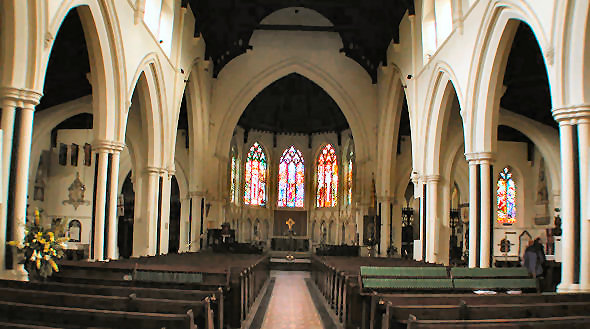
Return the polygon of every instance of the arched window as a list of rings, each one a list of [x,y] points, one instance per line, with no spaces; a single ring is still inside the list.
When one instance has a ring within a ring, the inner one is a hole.
[[[497,184],[497,222],[506,225],[514,224],[516,220],[516,187],[510,169],[507,167],[500,172]]]
[[[283,153],[280,159],[278,181],[278,207],[304,207],[304,160],[300,151],[293,146],[289,146]]]
[[[332,145],[328,143],[322,150],[318,158],[317,171],[317,181],[316,204],[317,207],[332,207],[336,206],[337,200],[338,176],[338,170],[336,153]]]
[[[230,153],[231,162],[230,165],[230,203],[237,203],[238,197],[238,182],[239,172],[238,174],[239,166],[239,161],[236,147],[233,144]]]
[[[261,145],[256,141],[249,150],[245,165],[245,184],[244,203],[247,205],[253,205],[264,206],[266,203],[266,178],[267,160],[266,155]]]
[[[351,143],[351,145],[347,154],[347,159],[345,173],[346,195],[346,204],[350,206],[352,202],[353,180],[354,157],[354,148]]]

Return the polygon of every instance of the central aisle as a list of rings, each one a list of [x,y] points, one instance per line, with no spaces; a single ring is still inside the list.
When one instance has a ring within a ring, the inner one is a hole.
[[[320,316],[317,311],[309,292],[306,284],[305,279],[310,277],[308,272],[284,271],[274,271],[270,274],[276,279],[270,302],[263,321],[262,329],[322,329],[323,327]]]

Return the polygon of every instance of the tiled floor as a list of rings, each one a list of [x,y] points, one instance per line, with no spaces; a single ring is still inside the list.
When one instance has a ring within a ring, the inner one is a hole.
[[[309,273],[291,271],[287,272],[279,271],[273,272],[270,275],[276,277],[276,280],[268,308],[266,312],[262,326],[262,329],[323,329],[320,317],[314,305],[304,279],[309,277]]]

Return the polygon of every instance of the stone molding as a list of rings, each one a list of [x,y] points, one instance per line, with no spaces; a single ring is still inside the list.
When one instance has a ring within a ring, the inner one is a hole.
[[[552,114],[554,118],[560,125],[565,124],[569,124],[571,125],[583,122],[590,122],[590,104],[576,104],[552,109]]]
[[[395,196],[393,195],[379,195],[381,196],[377,196],[377,201],[381,203],[385,203],[390,202],[388,203],[393,203],[395,199]]]
[[[424,177],[424,181],[428,182],[426,183],[433,182],[440,182],[441,180],[441,175],[436,174],[432,174],[430,175],[425,175]]]
[[[94,151],[99,152],[115,153],[116,152],[118,153],[122,151],[126,145],[122,142],[109,140],[94,140],[92,143],[92,147]]]
[[[469,164],[473,163],[478,164],[488,164],[492,163],[495,159],[495,154],[491,152],[474,152],[470,153],[465,153],[466,160],[470,163]]]
[[[143,171],[149,175],[153,174],[158,175],[166,174],[167,172],[168,171],[164,168],[162,168],[151,166],[147,166]]]
[[[43,95],[42,92],[30,89],[9,87],[0,87],[0,100],[3,105],[10,106],[32,109],[39,104],[40,100]]]

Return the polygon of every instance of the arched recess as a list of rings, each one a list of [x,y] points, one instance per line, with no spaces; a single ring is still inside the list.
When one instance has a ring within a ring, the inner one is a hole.
[[[200,62],[194,62],[185,89],[184,95],[187,111],[189,142],[189,158],[191,162],[189,186],[191,191],[202,191],[204,188],[204,173],[205,163],[201,160],[205,158],[207,147],[209,133],[208,94],[206,84],[203,80],[207,78]]]
[[[405,98],[405,94],[400,77],[399,69],[392,72],[388,72],[388,76],[382,78],[383,83],[380,85],[379,96],[381,103],[379,107],[381,110],[378,126],[378,142],[377,146],[378,150],[377,154],[378,158],[378,175],[376,181],[376,188],[378,196],[387,196],[392,195],[396,178],[396,158],[401,117]]]
[[[561,17],[564,30],[562,31],[563,35],[562,41],[561,70],[561,82],[558,91],[562,96],[561,100],[561,104],[554,104],[568,106],[590,104],[590,4],[586,3],[587,8],[583,8],[581,4],[577,2],[567,1],[565,5],[564,15]]]
[[[503,80],[513,40],[520,22],[526,23],[534,33],[545,62],[547,63],[547,53],[551,46],[546,33],[535,14],[530,11],[528,7],[520,6],[515,2],[509,4],[494,2],[488,6],[476,43],[470,75],[468,93],[470,102],[465,108],[470,109],[469,122],[466,126],[471,130],[471,148],[465,151],[470,152],[495,152],[497,143],[497,126],[500,101],[503,91]],[[548,75],[548,80],[552,100],[557,99],[554,79],[554,75]]]
[[[299,58],[288,58],[268,67],[263,68],[250,80],[244,84],[227,109],[215,109],[224,113],[215,149],[215,154],[228,154],[232,133],[243,111],[256,95],[275,81],[292,73],[297,73],[312,81],[326,91],[333,99],[342,111],[348,122],[355,140],[357,156],[363,159],[372,154],[368,145],[373,145],[368,133],[365,129],[364,121],[362,115],[363,109],[358,108],[356,103],[342,84],[334,77],[316,64]]]
[[[561,170],[560,159],[557,155],[560,153],[559,134],[555,129],[551,129],[533,120],[513,112],[501,108],[498,125],[504,125],[519,131],[531,140],[539,150],[547,165],[549,179],[554,192],[559,194],[560,186]]]
[[[116,128],[120,122],[119,117],[120,110],[125,102],[124,78],[121,74],[123,58],[121,43],[116,41],[119,35],[118,24],[113,18],[112,12],[113,8],[101,2],[85,0],[69,0],[61,4],[53,17],[45,17],[49,22],[48,30],[45,34],[45,42],[37,45],[43,44],[45,48],[38,51],[38,61],[35,66],[39,75],[29,77],[33,82],[34,88],[41,90],[45,80],[45,76],[54,40],[65,18],[73,10],[77,11],[81,21],[88,50],[90,65],[90,80],[92,87],[95,138],[101,140],[116,140]],[[45,22],[41,14],[36,16],[38,26],[45,26]],[[37,10],[46,12],[46,8],[39,6]]]
[[[129,101],[131,106],[124,119],[125,124],[120,132],[121,139],[126,139],[128,132],[130,120],[129,114],[133,112],[131,109],[134,105],[134,99],[138,104],[143,125],[140,126],[145,133],[140,145],[145,145],[145,165],[153,167],[161,167],[163,163],[162,155],[166,154],[167,150],[164,150],[164,146],[162,142],[164,136],[163,125],[161,120],[162,114],[162,93],[158,82],[162,80],[158,76],[155,63],[150,61],[147,65],[139,70],[136,75],[134,88],[129,91]]]

